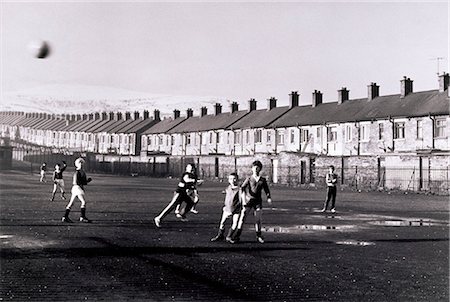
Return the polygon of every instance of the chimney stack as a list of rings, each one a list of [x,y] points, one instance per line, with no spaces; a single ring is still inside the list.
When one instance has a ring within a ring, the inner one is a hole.
[[[369,86],[368,84],[368,99],[369,101],[374,99],[375,98],[379,96],[379,87],[376,83],[372,82]]]
[[[95,116],[95,120],[100,120],[100,116],[101,116],[99,112],[97,112],[93,115]]]
[[[174,119],[176,119],[180,117],[180,111],[176,109],[173,111],[174,115]]]
[[[268,103],[267,110],[269,111],[273,109],[274,108],[276,108],[277,104],[277,99],[274,97],[270,97],[272,98],[268,99]]]
[[[222,105],[220,103],[216,103],[215,106],[215,114],[216,116],[222,113]]]
[[[187,119],[188,118],[193,117],[193,112],[192,108],[188,108],[186,112]]]
[[[85,121],[88,119],[88,115],[86,114],[82,114],[82,120]]]
[[[349,91],[346,87],[342,87],[339,91],[338,89],[338,104],[341,104],[346,101],[349,100]]]
[[[403,98],[409,94],[413,92],[413,82],[411,79],[404,76],[402,80],[400,81],[401,83],[401,98]]]
[[[139,111],[134,111],[133,115],[134,119],[134,120],[138,120],[140,117]]]
[[[206,115],[207,115],[207,107],[203,106],[202,108],[201,106],[201,115],[200,113],[201,117],[202,117]]]
[[[445,73],[445,72],[441,75],[439,75],[439,90],[440,92],[444,92],[444,91],[448,90],[449,86],[449,79],[450,81],[449,73]]]
[[[160,119],[160,111],[157,109],[155,109],[154,112],[154,120],[156,121],[160,121],[161,117]],[[147,117],[148,119],[148,116]]]
[[[248,111],[250,112],[256,110],[257,106],[256,100],[252,98],[253,99],[251,99],[248,101],[249,107]]]
[[[234,112],[238,111],[238,107],[239,107],[237,102],[232,102],[230,106],[231,112],[231,113],[235,113]]]
[[[130,120],[131,118],[131,112],[125,112],[125,116],[124,120]]]
[[[110,113],[109,111],[108,118],[110,120],[114,120],[115,118],[115,113],[111,111]]]
[[[322,93],[320,91],[316,90],[312,93],[312,107],[315,107],[322,103]]]
[[[108,118],[108,113],[106,112],[102,112],[101,115],[102,116],[101,119],[103,120],[107,120]]]
[[[143,113],[143,119],[145,120],[149,118],[149,111],[148,110],[144,110]]]
[[[116,112],[116,120],[118,121],[122,119],[123,117],[123,116],[122,112]]]
[[[297,91],[292,91],[290,95],[289,93],[289,107],[290,109],[298,106],[299,104],[299,96]]]

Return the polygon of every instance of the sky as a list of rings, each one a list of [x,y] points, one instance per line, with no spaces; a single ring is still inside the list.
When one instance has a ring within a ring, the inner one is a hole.
[[[288,93],[298,90],[302,104],[311,104],[311,93],[316,89],[323,92],[325,102],[337,100],[337,90],[346,86],[350,91],[350,99],[367,97],[367,85],[374,81],[380,86],[380,95],[396,94],[400,92],[400,81],[404,75],[414,80],[414,91],[438,89],[436,58],[444,58],[439,61],[439,72],[448,71],[449,43],[449,2],[284,2],[183,2],[179,3],[133,2],[29,2],[10,2],[2,0],[0,8],[1,16],[1,88],[2,102],[8,102],[8,95],[33,92],[48,89],[48,93],[64,97],[88,97],[96,91],[103,92],[102,98],[112,97],[120,90],[122,94],[178,95],[226,98],[243,103],[252,98],[265,102],[269,97],[276,97],[281,105],[288,105]],[[31,53],[28,45],[35,40],[46,40],[51,47],[51,55],[45,59],[36,59]]]

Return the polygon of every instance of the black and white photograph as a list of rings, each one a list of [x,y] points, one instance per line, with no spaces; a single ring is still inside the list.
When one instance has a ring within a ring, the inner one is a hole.
[[[450,301],[449,257],[450,217],[450,1],[402,0],[256,1],[47,0],[0,0],[0,301],[367,301]]]

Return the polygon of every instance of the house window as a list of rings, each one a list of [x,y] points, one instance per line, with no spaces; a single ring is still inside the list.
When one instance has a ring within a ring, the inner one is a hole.
[[[163,135],[159,135],[158,140],[159,138],[158,145],[163,145]]]
[[[416,137],[418,140],[422,140],[423,138],[423,121],[421,120],[417,120],[416,129]]]
[[[192,135],[188,134],[186,136],[186,143],[187,145],[191,145],[191,136]]]
[[[210,132],[209,139],[209,144],[213,144],[213,132]]]
[[[444,138],[445,136],[446,120],[444,119],[436,119],[434,125],[435,129],[434,130],[434,138]]]
[[[344,134],[345,140],[346,142],[350,142],[352,139],[352,129],[350,125],[346,125],[344,129]]]
[[[317,133],[316,134],[317,138],[320,138],[321,136],[321,127],[318,127],[317,129]]]
[[[266,135],[267,137],[266,136],[267,143],[271,143],[272,139],[272,132],[269,130],[268,130]]]
[[[234,140],[235,144],[240,144],[241,136],[241,132],[234,132]]]
[[[261,143],[262,139],[262,130],[258,129],[257,131],[256,129],[255,136],[255,143]]]
[[[305,129],[301,129],[301,143],[306,143],[308,141],[309,135],[309,130]]]
[[[170,136],[167,135],[166,138],[166,146],[169,146],[171,142],[170,140]]]
[[[383,123],[379,123],[378,126],[378,139],[381,140],[384,138],[384,125]]]
[[[337,127],[329,127],[327,128],[328,132],[327,134],[328,140],[328,142],[336,142],[337,140]]]
[[[232,133],[228,132],[226,137],[227,137],[226,143],[228,146],[231,142],[231,134]]]
[[[405,123],[403,122],[397,122],[395,123],[394,124],[394,139],[404,139],[405,137]]]
[[[171,145],[175,145],[175,136],[173,135],[169,136],[171,137]]]
[[[216,144],[219,144],[220,142],[220,133],[217,132],[216,135]]]
[[[369,125],[365,124],[364,124],[360,126],[360,141],[368,141],[369,139]]]
[[[250,140],[250,132],[248,131],[246,131],[246,143],[249,144]]]
[[[277,141],[279,145],[284,145],[284,131],[282,131],[278,130],[277,133]]]
[[[295,131],[296,130],[292,129],[290,131],[290,142],[291,144],[295,143]]]

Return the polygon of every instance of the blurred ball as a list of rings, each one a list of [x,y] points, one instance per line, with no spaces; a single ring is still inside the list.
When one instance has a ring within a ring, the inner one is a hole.
[[[43,59],[49,56],[50,54],[50,47],[47,41],[34,41],[29,44],[29,49],[31,53],[34,57],[39,59]]]

